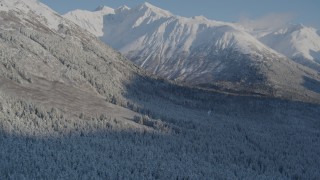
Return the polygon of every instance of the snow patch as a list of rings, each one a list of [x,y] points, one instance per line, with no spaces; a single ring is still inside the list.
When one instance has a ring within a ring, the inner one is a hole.
[[[81,27],[85,29],[96,36],[99,37],[103,36],[104,22],[104,17],[110,14],[114,14],[115,10],[109,7],[105,6],[100,6],[93,12],[85,10],[77,10],[69,12],[62,17],[66,18],[70,20]]]
[[[120,13],[129,11],[131,9],[129,7],[124,5],[125,6],[121,6],[115,10],[115,13]]]
[[[47,6],[41,3],[37,0],[1,0],[0,3],[1,3],[0,10],[3,11],[9,11],[11,10],[16,11],[20,11],[26,14],[32,13],[36,15],[37,15],[37,19],[41,22],[45,24],[50,28],[53,29],[58,30],[58,25],[62,23],[61,21],[63,21],[59,14],[58,14],[50,8]]]
[[[301,23],[297,25],[289,25],[283,28],[279,29],[264,36],[260,38],[261,42],[262,42],[270,47],[283,54],[290,58],[298,58],[302,57],[313,61],[316,57],[312,52],[320,52],[320,37],[317,33],[316,29],[302,25]]]

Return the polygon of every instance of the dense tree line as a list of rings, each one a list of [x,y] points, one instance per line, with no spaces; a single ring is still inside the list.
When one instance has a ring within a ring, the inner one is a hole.
[[[276,119],[271,116],[256,118],[246,118],[236,117],[220,114],[209,114],[205,111],[194,110],[181,107],[163,114],[172,118],[169,122],[155,121],[146,116],[137,116],[132,120],[146,128],[140,129],[124,126],[120,120],[109,118],[107,114],[94,115],[82,114],[71,114],[56,108],[49,108],[19,99],[15,99],[2,95],[0,106],[0,153],[1,164],[0,166],[0,179],[42,178],[67,179],[80,178],[161,179],[204,179],[209,177],[216,178],[268,178],[291,179],[311,179],[319,176],[319,139],[320,135],[318,122],[311,119],[312,115],[305,117],[303,122],[299,120],[303,114],[280,115]],[[167,130],[175,126],[180,128],[175,131]],[[158,127],[151,130],[147,127]]]
[[[0,179],[164,179],[315,179],[319,177],[320,161],[320,135],[318,118],[320,114],[319,106],[305,103],[293,102],[276,99],[257,97],[235,96],[182,87],[154,77],[144,76],[146,73],[124,59],[120,54],[105,46],[96,40],[66,27],[60,26],[61,33],[22,27],[15,30],[0,30],[0,77],[14,81],[20,85],[33,86],[37,76],[51,82],[59,82],[96,93],[108,102],[128,108],[140,114],[132,118],[134,125],[125,125],[122,120],[113,118],[106,112],[94,115],[88,113],[69,112],[60,107],[51,107],[23,99],[13,98],[6,94],[0,94]]]

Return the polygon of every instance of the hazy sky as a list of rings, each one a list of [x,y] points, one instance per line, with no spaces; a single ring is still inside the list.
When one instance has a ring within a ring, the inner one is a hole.
[[[149,0],[148,2],[159,7],[170,11],[174,14],[189,17],[199,15],[203,15],[210,19],[232,22],[248,20],[258,20],[260,19],[268,21],[268,23],[272,23],[273,21],[278,24],[284,22],[302,23],[302,24],[315,27],[320,30],[320,0]],[[114,8],[116,8],[122,5],[126,5],[130,7],[134,7],[146,1],[142,0],[39,0],[55,10],[62,14],[74,9],[83,9],[92,10],[101,5],[105,5]]]

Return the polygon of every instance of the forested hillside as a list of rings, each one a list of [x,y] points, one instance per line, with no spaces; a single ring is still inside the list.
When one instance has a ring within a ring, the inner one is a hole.
[[[229,92],[211,91],[184,86],[150,75],[130,62],[119,53],[104,44],[92,35],[69,21],[64,19],[44,5],[34,0],[14,0],[14,7],[11,0],[0,0],[2,4],[0,14],[0,174],[0,179],[225,179],[315,179],[319,177],[320,159],[320,108],[319,104],[265,97],[258,95],[241,95]],[[53,17],[55,24],[47,25],[53,20],[39,15],[39,9]]]

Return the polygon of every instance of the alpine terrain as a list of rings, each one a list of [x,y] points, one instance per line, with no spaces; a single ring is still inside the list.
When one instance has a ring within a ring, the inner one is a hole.
[[[315,179],[320,177],[320,134],[319,75],[317,71],[294,61],[265,45],[246,29],[240,28],[233,24],[208,20],[202,17],[188,18],[179,17],[146,3],[132,10],[124,6],[115,10],[102,6],[93,12],[78,10],[68,14],[75,19],[62,16],[37,0],[0,0],[0,179]],[[104,43],[105,42],[124,53],[126,57]]]
[[[311,101],[316,101],[320,100],[318,85],[320,78],[318,68],[317,55],[320,51],[320,38],[312,28],[305,28],[302,33],[297,32],[292,34],[291,30],[278,30],[283,33],[282,38],[275,36],[276,32],[271,32],[267,35],[258,37],[253,34],[259,34],[254,30],[248,30],[237,24],[214,21],[201,16],[187,18],[174,15],[167,11],[154,6],[149,3],[145,3],[137,7],[131,9],[125,6],[112,11],[107,7],[100,7],[94,12],[78,10],[70,12],[64,16],[100,38],[104,42],[123,53],[126,57],[149,72],[184,84],[212,89],[221,89],[249,94],[255,94]],[[291,47],[291,39],[296,39]],[[101,27],[98,30],[92,27]],[[299,59],[305,57],[310,59]]]
[[[285,27],[280,28],[272,31],[268,30],[263,33],[256,33],[262,30],[251,30],[252,33],[258,34],[257,38],[262,42],[268,46],[292,59],[298,63],[320,72],[320,36],[317,32],[317,30],[311,27],[307,27],[301,24],[296,25],[292,25],[292,24]]]

